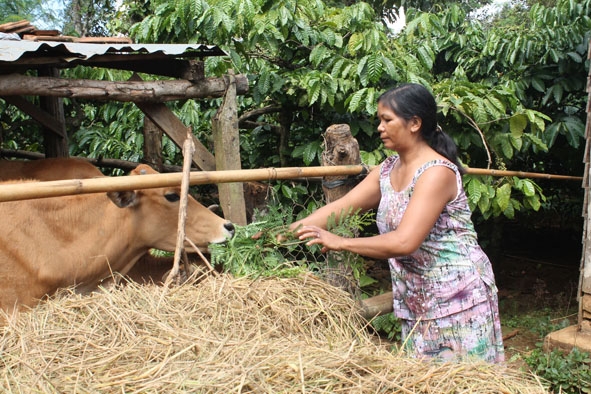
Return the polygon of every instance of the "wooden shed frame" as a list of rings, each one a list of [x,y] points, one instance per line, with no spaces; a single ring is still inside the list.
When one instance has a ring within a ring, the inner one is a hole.
[[[577,324],[548,334],[544,341],[544,350],[560,349],[568,352],[575,347],[583,351],[591,353],[591,214],[591,123],[591,67],[588,73],[586,88],[588,95],[586,111],[587,115],[585,136],[586,143],[583,160],[585,166],[582,184],[584,191],[584,198],[582,210],[582,215],[584,219],[582,241],[582,248],[579,283],[577,296],[579,305]],[[588,59],[591,59],[591,41],[588,48]]]
[[[164,104],[168,101],[186,99],[204,99],[223,98],[223,102],[212,122],[214,149],[213,154],[194,136],[195,152],[192,159],[195,168],[203,171],[226,170],[240,170],[239,134],[236,97],[249,91],[247,76],[230,73],[218,78],[205,76],[203,58],[210,56],[228,56],[219,47],[200,44],[118,44],[56,42],[52,41],[0,40],[0,98],[15,106],[41,124],[46,157],[67,157],[69,153],[63,105],[63,98],[80,98],[104,101],[133,102],[144,114],[144,161],[155,167],[158,171],[162,170],[160,136],[163,131],[181,150],[189,128]],[[243,185],[239,182],[218,185],[221,205],[225,218],[237,224],[246,225],[246,218]],[[132,71],[132,78],[126,81],[113,81],[66,79],[60,77],[60,69],[76,67],[80,65]],[[165,79],[144,81],[139,74],[151,74]],[[34,105],[23,96],[39,96],[40,106]]]

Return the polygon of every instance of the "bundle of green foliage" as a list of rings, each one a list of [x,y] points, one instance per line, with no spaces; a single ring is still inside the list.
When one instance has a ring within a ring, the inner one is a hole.
[[[210,245],[211,263],[215,266],[221,266],[225,272],[229,272],[235,276],[269,276],[292,277],[306,271],[322,275],[323,270],[327,267],[334,266],[335,262],[330,254],[321,254],[319,246],[315,245],[311,247],[306,246],[305,242],[294,237],[293,233],[289,231],[288,226],[294,218],[293,207],[282,205],[270,205],[264,215],[264,219],[244,226],[237,226],[235,236],[226,243]],[[350,212],[337,220],[329,220],[328,229],[337,234],[344,236],[352,236],[362,231],[370,223],[371,213],[361,214],[357,212]],[[365,276],[363,257],[352,253],[344,252],[339,255],[339,262],[351,267],[354,276],[361,286],[368,284],[372,280]],[[304,215],[306,211],[299,214]]]

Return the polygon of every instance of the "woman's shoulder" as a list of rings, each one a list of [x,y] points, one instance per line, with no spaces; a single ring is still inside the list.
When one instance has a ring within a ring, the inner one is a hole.
[[[436,159],[431,159],[422,164],[417,170],[415,174],[415,178],[417,178],[427,170],[434,167],[445,167],[453,171],[456,175],[459,174],[459,170],[457,166],[446,158],[434,158]]]
[[[456,199],[461,190],[462,184],[462,178],[457,166],[453,163],[446,159],[434,159],[426,162],[416,171],[413,181],[413,184],[417,184],[420,180],[432,185],[438,184],[445,188],[454,186],[454,195],[450,200]]]

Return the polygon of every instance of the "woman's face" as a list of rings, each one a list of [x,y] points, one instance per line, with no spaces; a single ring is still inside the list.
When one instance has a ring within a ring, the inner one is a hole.
[[[408,142],[411,134],[411,127],[413,122],[408,122],[404,119],[398,116],[388,107],[378,102],[378,109],[377,113],[380,120],[377,130],[380,134],[380,137],[383,142],[385,148],[390,150],[397,151]]]

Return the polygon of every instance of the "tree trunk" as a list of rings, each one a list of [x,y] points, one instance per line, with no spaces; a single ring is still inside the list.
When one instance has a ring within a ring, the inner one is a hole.
[[[358,141],[351,134],[349,125],[345,124],[337,124],[328,127],[325,134],[324,151],[322,155],[322,166],[357,165],[361,164]],[[327,264],[324,276],[327,282],[348,292],[356,298],[358,298],[360,291],[357,279],[354,277],[351,266],[345,260],[343,253],[339,252],[329,252],[327,256]],[[327,204],[336,200],[343,196],[354,187],[356,183],[355,178],[351,178],[347,176],[328,176],[323,179],[323,188]]]

